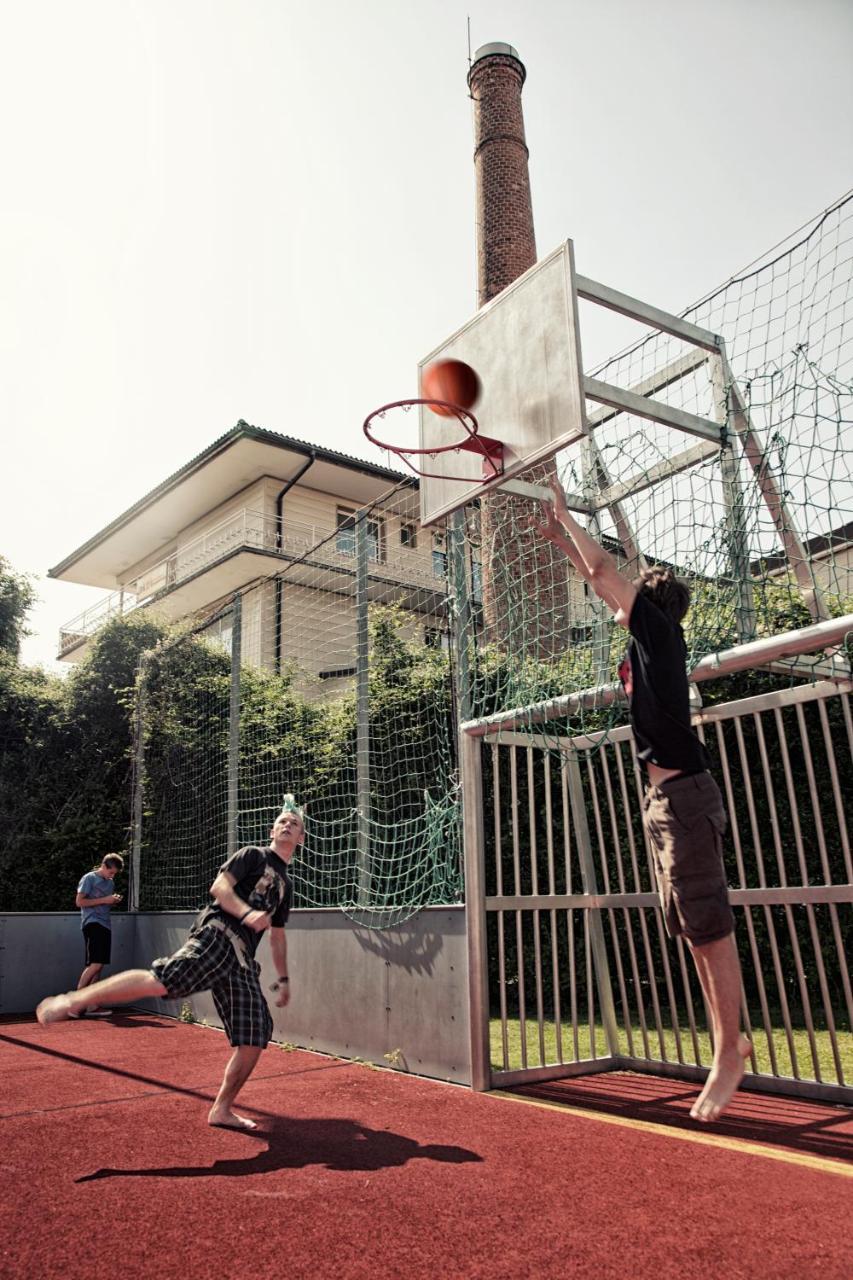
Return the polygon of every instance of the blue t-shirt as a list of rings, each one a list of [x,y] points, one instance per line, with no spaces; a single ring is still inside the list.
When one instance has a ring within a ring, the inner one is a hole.
[[[83,876],[78,886],[77,892],[87,898],[101,898],[109,896],[115,893],[115,885],[112,879],[100,876],[97,872],[93,871]],[[84,906],[81,910],[81,928],[90,923],[96,923],[111,929],[110,914],[111,908],[107,903],[96,906]]]

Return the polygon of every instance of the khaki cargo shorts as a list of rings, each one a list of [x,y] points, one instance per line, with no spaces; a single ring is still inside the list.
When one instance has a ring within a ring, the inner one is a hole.
[[[719,788],[709,772],[675,777],[658,786],[648,785],[645,792],[643,821],[654,858],[666,929],[670,937],[682,935],[694,946],[701,946],[725,937],[734,931],[734,920],[729,901],[722,854],[722,840],[727,821]]]

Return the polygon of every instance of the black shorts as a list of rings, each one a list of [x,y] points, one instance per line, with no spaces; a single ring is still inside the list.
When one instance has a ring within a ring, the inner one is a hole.
[[[111,951],[111,929],[96,922],[89,922],[82,927],[85,945],[85,962],[87,966],[94,964],[104,965],[110,963]]]

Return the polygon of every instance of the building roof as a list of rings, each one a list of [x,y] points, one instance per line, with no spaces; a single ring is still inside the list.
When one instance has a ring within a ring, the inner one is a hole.
[[[853,544],[853,520],[824,535],[817,535],[803,541],[803,548],[809,558],[816,558],[828,552],[842,549]],[[788,558],[784,552],[774,552],[769,555],[758,558],[751,563],[751,572],[757,575],[785,568],[788,564]]]
[[[263,476],[279,477],[284,485],[313,457],[311,470],[304,483],[314,489],[360,503],[371,502],[392,485],[404,483],[416,489],[418,481],[397,471],[241,421],[48,571],[48,577],[114,589],[119,586],[127,569],[172,543],[184,529]]]

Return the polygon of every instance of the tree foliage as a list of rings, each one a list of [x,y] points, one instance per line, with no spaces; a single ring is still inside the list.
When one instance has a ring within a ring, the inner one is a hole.
[[[27,613],[37,598],[31,579],[26,575],[15,572],[7,560],[0,554],[0,655],[17,660],[22,638],[28,634],[25,623]]]

